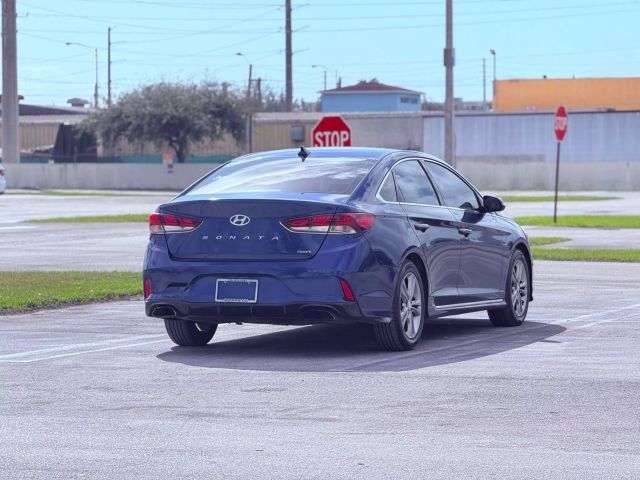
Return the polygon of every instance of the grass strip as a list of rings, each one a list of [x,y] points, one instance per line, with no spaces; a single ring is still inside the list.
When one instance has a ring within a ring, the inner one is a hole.
[[[554,244],[564,242],[571,240],[570,238],[564,237],[534,237],[529,239],[529,243],[532,247],[535,246],[540,246]]]
[[[536,260],[573,261],[606,262],[640,262],[640,249],[594,249],[572,248],[555,248],[533,247],[533,255]]]
[[[117,197],[146,196],[160,196],[164,193],[143,192],[137,193],[98,192],[94,191],[85,192],[77,191],[40,190],[35,190],[33,191],[10,191],[4,192],[8,195],[34,195],[57,196],[69,196],[73,197],[77,196],[102,197]]]
[[[148,222],[149,214],[122,214],[120,215],[96,216],[58,217],[54,218],[34,219],[30,220],[26,223],[95,223],[140,222]]]
[[[554,195],[543,195],[539,196],[533,195],[507,195],[500,197],[506,202],[545,202],[554,201]],[[598,201],[619,199],[619,197],[588,195],[563,195],[558,197],[558,201]]]
[[[76,271],[53,272],[47,271],[26,272],[4,271],[0,273],[0,313],[11,313],[42,308],[53,308],[67,305],[109,300],[128,297],[141,294],[142,288],[142,279],[140,273],[130,272],[102,272],[90,271],[86,272]]]
[[[528,216],[515,218],[516,221],[522,225],[535,226],[583,227],[588,228],[640,228],[640,215],[569,215],[565,216],[559,216],[554,224],[552,216]]]

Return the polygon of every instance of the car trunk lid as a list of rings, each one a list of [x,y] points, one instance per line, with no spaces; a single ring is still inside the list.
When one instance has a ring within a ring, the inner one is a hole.
[[[196,218],[202,222],[198,227],[188,232],[172,233],[165,233],[169,252],[176,260],[226,260],[265,261],[302,260],[313,257],[321,246],[327,233],[303,233],[293,232],[281,225],[283,220],[311,215],[333,215],[338,208],[338,203],[315,200],[284,199],[249,199],[219,198],[217,199],[183,199],[163,205],[159,212]]]

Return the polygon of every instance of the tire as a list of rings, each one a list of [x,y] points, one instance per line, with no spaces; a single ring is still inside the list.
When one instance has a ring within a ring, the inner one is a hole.
[[[164,320],[166,331],[171,340],[178,345],[183,346],[204,346],[213,338],[218,326],[217,324],[202,324],[194,322],[170,318]]]
[[[530,291],[530,276],[528,263],[524,255],[520,250],[516,250],[510,261],[505,290],[505,298],[507,305],[505,308],[488,310],[489,318],[492,324],[496,326],[506,327],[519,326],[524,322],[528,311]]]
[[[390,323],[383,323],[374,325],[374,332],[381,348],[392,351],[404,351],[413,349],[419,341],[423,330],[426,314],[425,309],[427,304],[425,292],[420,273],[414,263],[410,261],[405,261],[400,268],[394,294],[393,307],[393,315]],[[412,304],[412,308],[406,309],[407,299]]]

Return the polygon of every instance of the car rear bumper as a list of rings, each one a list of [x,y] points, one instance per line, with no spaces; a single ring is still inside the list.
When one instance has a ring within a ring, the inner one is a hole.
[[[147,316],[162,318],[177,318],[202,322],[221,323],[240,322],[253,323],[298,324],[353,322],[388,322],[391,316],[395,269],[377,262],[366,239],[361,237],[349,244],[333,249],[323,248],[311,259],[292,262],[194,261],[177,261],[169,256],[163,237],[155,235],[150,241],[145,259],[144,278],[150,282],[150,294],[145,302]],[[215,302],[217,279],[250,279],[259,281],[256,303],[235,303]],[[340,281],[346,281],[355,297],[355,301],[347,300]]]
[[[290,325],[303,325],[323,323],[347,323],[358,322],[373,323],[389,321],[384,318],[363,317],[357,302],[331,303],[308,303],[304,302],[283,304],[231,304],[195,303],[172,299],[151,298],[144,304],[147,316],[159,318],[175,318],[206,323],[232,323],[236,322]]]

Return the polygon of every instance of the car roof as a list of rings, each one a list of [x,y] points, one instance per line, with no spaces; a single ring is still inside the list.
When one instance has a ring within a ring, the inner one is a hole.
[[[410,157],[415,157],[427,159],[444,165],[448,165],[444,161],[432,155],[420,151],[404,149],[369,147],[304,147],[310,156],[315,156],[325,158],[358,159],[362,160],[366,159],[377,160],[388,158],[392,163],[401,158]],[[244,160],[264,160],[297,157],[301,149],[297,148],[264,151],[247,154],[237,158]]]
[[[320,156],[324,158],[329,158],[378,159],[389,154],[398,152],[400,150],[383,148],[355,147],[304,147],[310,156]],[[243,159],[273,159],[288,158],[297,156],[301,149],[286,149],[258,152],[239,157]]]

